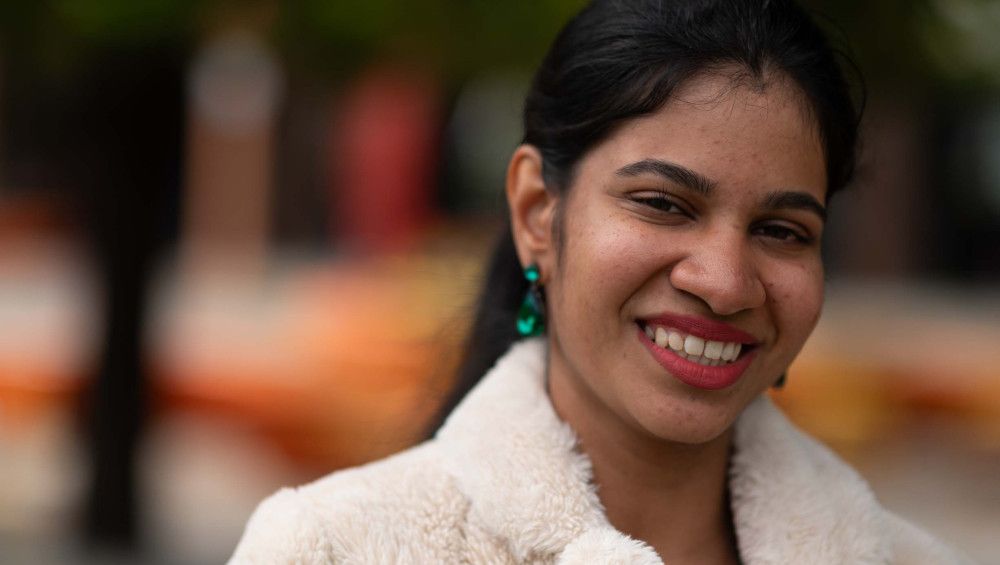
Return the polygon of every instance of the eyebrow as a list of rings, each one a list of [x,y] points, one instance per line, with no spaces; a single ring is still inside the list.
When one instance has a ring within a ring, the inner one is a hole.
[[[814,197],[808,193],[792,191],[776,191],[769,194],[764,201],[764,208],[769,210],[786,209],[793,209],[810,211],[816,214],[825,222],[827,218],[827,212],[825,207]]]
[[[618,176],[633,177],[645,174],[654,174],[665,178],[704,195],[709,196],[715,188],[715,182],[691,170],[679,165],[656,159],[646,159],[620,167],[616,172]]]

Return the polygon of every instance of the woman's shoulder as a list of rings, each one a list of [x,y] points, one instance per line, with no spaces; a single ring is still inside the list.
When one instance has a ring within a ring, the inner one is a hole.
[[[253,513],[231,560],[230,564],[288,562],[303,563],[324,563],[344,559],[365,562],[382,562],[398,558],[400,551],[419,551],[423,557],[431,557],[442,548],[449,547],[449,540],[436,538],[461,535],[459,524],[468,504],[441,463],[440,450],[435,441],[431,440],[395,455],[363,466],[338,471],[306,485],[295,488],[283,488],[263,501]],[[427,539],[427,547],[414,547],[414,540]]]

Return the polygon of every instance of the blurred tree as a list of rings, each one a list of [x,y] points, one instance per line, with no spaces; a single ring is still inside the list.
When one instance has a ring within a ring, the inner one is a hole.
[[[335,77],[348,74],[375,58],[419,59],[439,65],[443,71],[461,76],[482,68],[533,66],[562,23],[584,5],[586,0],[542,0],[520,3],[499,3],[489,0],[300,0],[296,2],[213,0],[44,0],[11,0],[0,4],[0,48],[15,44],[28,50],[2,50],[53,69],[68,68],[98,45],[130,46],[166,42],[190,46],[218,12],[235,14],[264,8],[275,12],[274,39],[292,64],[304,65],[315,72]],[[985,88],[1000,85],[1000,44],[992,38],[1000,22],[1000,2],[988,0],[803,0],[836,35],[846,35],[849,40],[836,42],[851,47],[865,72],[876,83],[915,84],[939,81],[979,81]]]
[[[179,182],[183,90],[184,42],[177,26],[157,32],[147,22],[137,29],[124,3],[78,2],[42,3],[9,3],[0,7],[0,55],[4,55],[2,111],[3,137],[3,184],[64,192],[91,247],[100,284],[103,328],[95,329],[102,337],[95,367],[91,368],[81,410],[88,460],[88,490],[84,493],[82,529],[89,546],[102,550],[131,551],[139,545],[141,512],[135,464],[149,407],[147,369],[144,352],[148,285],[154,260],[172,223]]]
[[[874,2],[867,0],[804,0],[833,33],[836,43],[849,45],[865,75],[875,88],[895,88],[932,87],[944,83],[960,83],[967,88],[989,89],[1000,87],[1000,43],[995,41],[995,31],[1000,25],[1000,4],[994,0],[881,0]]]
[[[441,64],[443,70],[459,72],[501,66],[532,64],[544,50],[558,26],[585,3],[580,0],[542,0],[530,3],[498,3],[487,0],[358,0],[354,1],[304,0],[284,3],[272,1],[236,2],[229,0],[148,0],[140,3],[123,0],[16,0],[0,3],[0,49],[55,72],[73,68],[81,59],[93,54],[96,46],[132,47],[165,42],[189,46],[218,13],[236,14],[265,7],[276,13],[275,39],[292,63],[299,63],[321,74],[343,76],[377,57],[417,58]]]

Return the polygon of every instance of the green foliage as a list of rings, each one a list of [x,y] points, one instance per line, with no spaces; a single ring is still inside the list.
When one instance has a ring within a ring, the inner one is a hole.
[[[931,3],[933,8],[918,25],[918,31],[928,51],[930,62],[943,80],[954,83],[963,83],[988,87],[1000,87],[1000,42],[997,37],[997,32],[1000,28],[1000,3],[995,0],[938,0]]]
[[[73,66],[96,48],[131,48],[156,43],[173,43],[184,49],[196,43],[200,29],[213,26],[212,20],[239,19],[240,13],[262,5],[273,9],[272,37],[291,65],[308,67],[322,74],[339,75],[361,65],[372,58],[385,56],[417,59],[451,73],[468,73],[484,67],[533,65],[563,22],[582,6],[585,0],[538,0],[531,2],[497,2],[493,0],[316,0],[240,2],[221,0],[8,0],[0,3],[0,47],[23,61],[54,68]]]
[[[110,43],[138,44],[165,39],[187,39],[198,3],[192,0],[145,0],[140,2],[127,0],[56,0],[51,3],[51,16],[62,23],[66,29],[83,40]]]
[[[383,57],[416,61],[451,75],[466,75],[487,67],[533,67],[558,29],[586,0],[536,0],[528,2],[500,2],[493,0],[257,0],[8,0],[0,3],[0,49],[26,63],[55,68],[70,66],[96,48],[130,48],[155,43],[172,43],[183,49],[193,47],[203,29],[228,18],[238,20],[241,13],[262,6],[274,13],[265,23],[288,63],[337,78],[375,58]],[[890,85],[971,80],[1000,85],[1000,45],[994,34],[1000,27],[1000,2],[989,0],[804,0],[834,32],[835,43],[849,46],[870,82]],[[841,29],[846,39],[836,39]]]
[[[279,42],[293,57],[320,68],[334,71],[359,64],[372,57],[387,56],[422,59],[448,72],[465,73],[483,67],[531,65],[536,61],[563,22],[583,5],[583,0],[539,0],[531,2],[497,2],[493,0],[417,0],[406,2],[395,0],[379,0],[330,2],[326,0],[305,0],[282,5],[278,34]]]
[[[995,41],[996,30],[1000,28],[1000,2],[987,0],[806,0],[806,4],[815,9],[830,24],[825,27],[843,30],[845,42],[853,53],[869,82],[889,87],[972,81],[1000,84],[1000,43]]]
[[[31,73],[43,76],[62,77],[70,74],[108,50],[142,48],[154,45],[171,44],[180,49],[190,44],[193,37],[194,23],[201,3],[196,0],[47,0],[43,1],[10,0],[0,3],[0,52],[7,65],[31,69]]]

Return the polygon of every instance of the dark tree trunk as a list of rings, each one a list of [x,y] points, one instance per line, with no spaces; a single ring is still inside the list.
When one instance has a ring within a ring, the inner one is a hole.
[[[144,337],[148,324],[148,294],[150,278],[163,239],[175,223],[180,172],[183,114],[182,65],[173,50],[146,49],[141,51],[106,53],[82,81],[74,140],[76,148],[70,169],[79,173],[83,206],[101,279],[104,319],[98,365],[83,399],[83,412],[90,463],[90,481],[84,504],[84,539],[93,546],[130,550],[140,546],[140,493],[136,465],[141,439],[150,408],[148,367]]]

